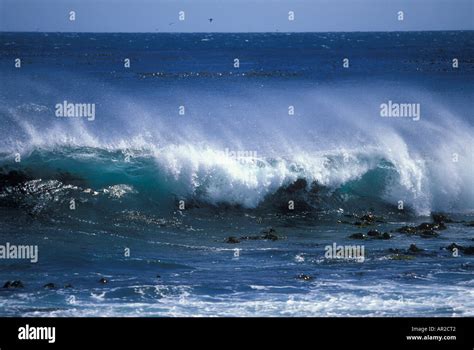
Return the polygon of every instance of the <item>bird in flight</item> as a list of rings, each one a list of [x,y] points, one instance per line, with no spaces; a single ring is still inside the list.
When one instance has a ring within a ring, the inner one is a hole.
[[[208,19],[211,24],[213,20],[213,19],[214,18],[210,18]]]

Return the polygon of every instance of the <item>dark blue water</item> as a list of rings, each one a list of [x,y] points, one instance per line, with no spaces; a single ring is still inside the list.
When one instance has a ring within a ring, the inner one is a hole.
[[[473,315],[473,262],[472,258],[474,207],[474,120],[472,116],[474,32],[408,32],[392,33],[223,34],[54,34],[0,33],[0,243],[39,245],[39,262],[0,259],[0,282],[22,280],[24,288],[0,288],[0,315],[32,316],[301,315],[336,316],[357,315],[460,316]],[[421,118],[380,118],[380,105],[389,101],[421,104]],[[96,104],[95,118],[57,118],[54,107],[63,101]],[[325,248],[334,244],[364,246],[364,262],[326,257]],[[408,234],[396,230],[433,221],[432,213],[445,214],[444,225]],[[390,234],[391,239],[351,239],[349,235],[376,230]],[[457,254],[446,247],[454,242],[463,247]],[[363,215],[374,214],[377,219],[364,222]],[[22,60],[22,68],[14,68],[15,57]],[[125,57],[131,59],[131,68],[123,67]],[[349,58],[349,68],[343,68],[342,59]],[[295,115],[288,115],[288,106],[294,106]],[[240,59],[240,67],[234,68],[234,58]],[[453,57],[458,59],[458,69],[452,66]],[[423,251],[408,249],[413,243]],[[54,288],[44,288],[45,283],[54,283]]]

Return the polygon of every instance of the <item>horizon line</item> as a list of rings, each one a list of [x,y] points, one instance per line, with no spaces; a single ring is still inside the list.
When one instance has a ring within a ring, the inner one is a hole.
[[[436,29],[432,30],[389,30],[385,31],[375,30],[366,31],[362,30],[358,31],[285,31],[266,31],[244,32],[229,32],[221,31],[217,32],[201,31],[192,32],[188,31],[179,32],[177,31],[142,31],[93,31],[0,31],[0,34],[5,33],[26,33],[30,34],[34,33],[41,34],[298,34],[321,33],[395,33],[418,32],[463,32],[474,31],[474,29]]]

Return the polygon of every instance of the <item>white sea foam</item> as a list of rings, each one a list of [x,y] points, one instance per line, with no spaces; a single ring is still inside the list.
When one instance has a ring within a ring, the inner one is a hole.
[[[162,293],[162,297],[152,302],[117,302],[113,300],[103,304],[102,300],[107,293],[102,293],[99,297],[94,294],[89,298],[77,297],[73,308],[47,312],[29,312],[24,316],[72,316],[76,317],[111,316],[133,317],[140,316],[169,316],[173,317],[192,316],[270,316],[325,316],[342,317],[367,316],[371,317],[384,316],[443,316],[447,317],[458,316],[466,317],[474,315],[474,293],[470,287],[440,285],[420,286],[410,286],[404,285],[402,289],[399,284],[386,282],[375,285],[358,285],[325,281],[318,284],[308,293],[288,294],[287,290],[279,291],[270,286],[251,286],[253,296],[248,298],[247,291],[222,296],[202,297],[192,294],[188,287],[175,287],[172,294],[165,286],[156,286],[155,293]],[[29,301],[12,300],[9,308],[14,308]]]

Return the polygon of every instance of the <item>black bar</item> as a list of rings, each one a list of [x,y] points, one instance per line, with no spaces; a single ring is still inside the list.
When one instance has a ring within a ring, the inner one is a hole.
[[[218,344],[222,347],[254,347],[259,344],[267,348],[273,343],[276,347],[291,343],[291,348],[302,346],[310,346],[314,348],[331,347],[338,349],[345,347],[361,348],[367,346],[384,348],[417,349],[473,349],[474,343],[473,328],[474,318],[264,318],[205,318],[198,319],[180,318],[0,318],[0,350],[32,348],[89,348],[98,349],[102,347],[109,349],[117,345],[119,349],[144,347],[149,348],[180,347],[186,345],[194,347]],[[55,327],[54,343],[47,340],[19,340],[19,328],[27,326],[32,327]],[[407,339],[418,335],[421,339]],[[451,337],[440,339],[436,337]]]

